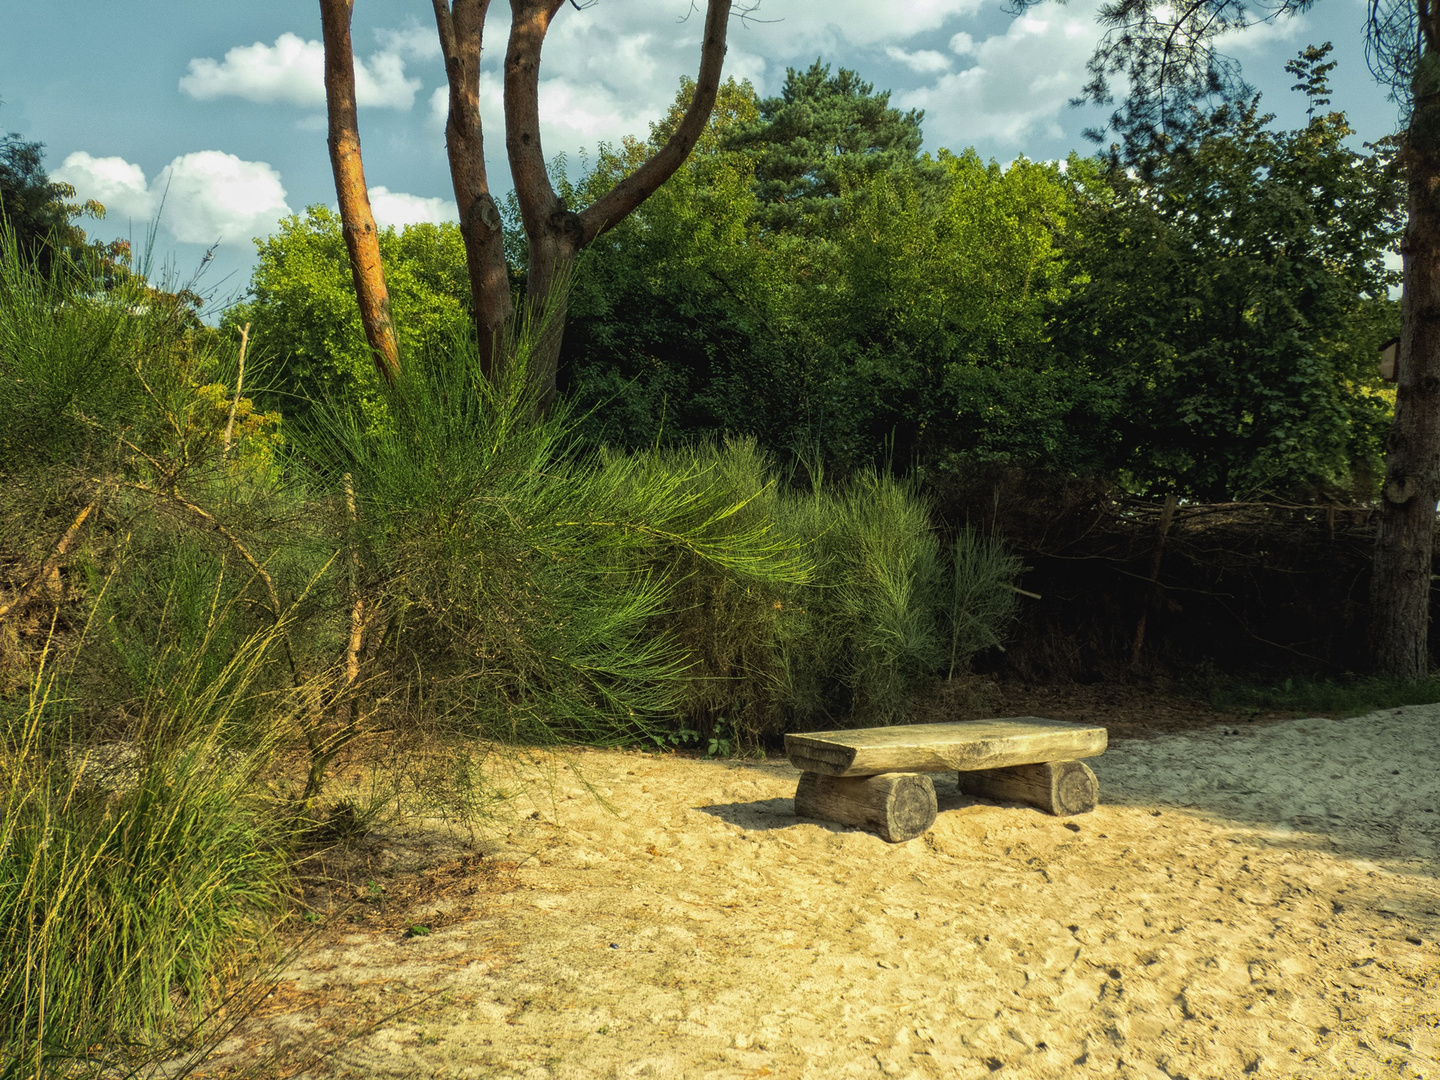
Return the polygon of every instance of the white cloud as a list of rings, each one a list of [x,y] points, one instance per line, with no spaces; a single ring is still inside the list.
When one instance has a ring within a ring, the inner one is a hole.
[[[949,20],[974,13],[982,7],[982,0],[910,0],[904,3],[875,3],[871,0],[792,0],[783,4],[770,0],[755,13],[756,20],[776,20],[773,24],[755,23],[755,36],[765,34],[785,37],[785,46],[793,53],[831,55],[836,51],[826,46],[841,40],[856,45],[874,45],[903,42],[918,35],[937,31]]]
[[[377,29],[376,34],[384,52],[398,55],[407,60],[423,61],[438,60],[441,56],[438,32],[435,26],[423,26],[416,24],[403,30],[385,29]]]
[[[103,204],[111,217],[148,218],[153,214],[153,205],[143,169],[118,157],[95,158],[82,150],[68,154],[59,168],[53,171],[54,178],[73,186],[82,199],[94,199]]]
[[[619,95],[608,87],[602,88],[564,78],[542,79],[539,89],[539,99],[543,141],[548,154],[585,147],[592,148],[601,141],[617,143],[627,134],[646,136],[650,122],[660,119],[673,97],[641,101]]]
[[[399,192],[391,192],[384,185],[368,188],[373,214],[379,227],[393,226],[399,228],[408,224],[424,223],[439,224],[443,222],[458,220],[458,209],[453,201],[436,197],[425,197]]]
[[[261,42],[229,49],[220,63],[210,57],[189,60],[188,73],[179,80],[180,89],[200,101],[223,97],[236,97],[263,104],[287,103],[309,107],[324,107],[325,97],[323,78],[324,53],[321,41],[307,40],[289,32],[280,35],[272,46]],[[377,52],[367,60],[356,60],[356,100],[359,105],[409,110],[422,81],[405,77],[405,60],[396,52]]]
[[[204,243],[238,241],[269,232],[280,218],[291,213],[279,175],[268,163],[246,161],[226,152],[209,150],[177,156],[151,183],[152,193],[163,200],[162,222],[182,242]]]
[[[1293,41],[1311,30],[1310,22],[1304,13],[1253,22],[1242,30],[1233,32],[1221,39],[1221,47],[1245,53],[1259,53]]]
[[[949,41],[949,47],[956,55],[965,56],[975,52],[975,42],[969,33],[961,31],[954,34]]]
[[[178,156],[147,184],[142,168],[117,157],[96,158],[84,152],[71,153],[54,175],[75,187],[81,198],[95,198],[105,204],[109,213],[147,220],[159,212],[161,224],[180,242],[195,243],[234,242],[269,233],[280,218],[291,213],[279,175],[268,163],[247,161],[222,151],[206,150]]]
[[[938,51],[925,49],[909,52],[897,46],[888,46],[885,51],[887,56],[905,65],[917,73],[928,74],[948,70],[951,60]]]
[[[438,129],[443,130],[448,118],[449,97],[447,87],[442,86],[435,89],[431,94],[429,112],[431,121]],[[487,118],[483,101],[482,103],[482,126]]]
[[[951,39],[951,50],[971,54],[975,62],[965,70],[944,75],[928,86],[896,91],[893,102],[900,108],[925,108],[928,142],[954,148],[966,146],[981,138],[1018,146],[1031,136],[1061,137],[1060,115],[1087,79],[1085,67],[1100,32],[1094,21],[1095,0],[1062,7],[1053,5],[1014,20],[1003,33],[976,42],[961,33]]]
[[[592,153],[600,142],[618,144],[625,135],[648,136],[650,123],[660,119],[669,107],[679,82],[679,71],[669,94],[653,92],[644,98],[623,94],[600,82],[581,83],[566,77],[542,78],[538,89],[542,147],[548,160],[561,152],[573,158],[582,150]],[[487,160],[492,170],[504,167],[505,143],[502,84],[498,74],[482,71],[480,88],[480,109]],[[449,113],[448,88],[440,86],[430,94],[429,121],[435,131],[443,131]]]

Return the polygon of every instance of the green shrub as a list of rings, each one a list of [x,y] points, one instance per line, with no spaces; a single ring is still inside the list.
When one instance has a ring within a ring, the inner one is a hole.
[[[497,387],[482,376],[474,346],[464,339],[409,359],[394,390],[388,427],[369,431],[338,408],[299,436],[301,451],[320,464],[335,487],[352,484],[356,506],[355,547],[361,556],[359,588],[382,614],[380,636],[391,679],[407,682],[407,705],[458,717],[466,728],[508,740],[613,743],[657,737],[678,711],[691,662],[668,621],[676,609],[675,583],[686,567],[707,566],[759,584],[806,580],[807,564],[748,507],[759,491],[738,498],[713,467],[698,458],[687,463],[657,454],[624,457],[576,453],[569,441],[570,422],[563,410],[539,418],[524,372],[537,331],[512,342],[507,375]]]
[[[772,739],[787,730],[903,723],[938,680],[964,672],[977,652],[998,645],[1014,612],[1020,564],[997,542],[962,531],[946,560],[926,507],[909,486],[886,475],[864,474],[838,486],[818,483],[807,491],[776,487],[769,463],[751,440],[740,440],[704,450],[714,472],[731,486],[732,498],[754,495],[746,511],[772,521],[774,530],[814,565],[806,581],[755,582],[696,564],[677,575],[677,609],[672,621],[691,658],[682,726],[707,737],[723,722],[746,743]]]

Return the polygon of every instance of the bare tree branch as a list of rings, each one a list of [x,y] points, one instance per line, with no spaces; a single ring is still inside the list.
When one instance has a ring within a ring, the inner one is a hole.
[[[691,103],[670,139],[643,164],[579,215],[586,245],[622,220],[664,183],[686,159],[707,124],[717,97],[723,61],[727,49],[726,40],[731,0],[709,0],[697,84]]]
[[[93,501],[84,507],[58,540],[50,556],[46,558],[29,582],[9,601],[0,605],[0,622],[12,612],[22,608],[41,588],[47,580],[57,573],[62,561],[88,519],[97,507],[97,503]]]

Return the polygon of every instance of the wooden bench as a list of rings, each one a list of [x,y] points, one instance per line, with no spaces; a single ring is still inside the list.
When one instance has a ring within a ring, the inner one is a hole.
[[[909,725],[786,735],[786,751],[791,763],[802,771],[795,798],[795,815],[870,828],[892,843],[908,840],[927,832],[937,815],[934,786],[927,773],[956,770],[962,792],[981,797],[1026,802],[1061,817],[1093,810],[1098,800],[1098,782],[1090,768],[1078,759],[1102,754],[1107,747],[1107,729],[1032,716],[966,722]]]

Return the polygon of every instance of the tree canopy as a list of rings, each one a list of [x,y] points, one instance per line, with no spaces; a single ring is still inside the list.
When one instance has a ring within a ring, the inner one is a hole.
[[[842,68],[832,76],[830,66],[819,59],[806,71],[789,68],[779,96],[757,101],[757,115],[728,133],[728,144],[745,152],[754,161],[759,218],[766,228],[792,228],[835,206],[843,183],[862,184],[877,176],[917,165],[921,147],[923,110],[903,112],[889,106],[890,91],[877,92],[854,71]]]
[[[1353,132],[1342,113],[1320,110],[1328,96],[1322,50],[1307,50],[1308,59],[1291,65],[1312,105],[1306,126],[1276,131],[1256,98],[1191,116],[1184,141],[1159,136],[1126,164],[1113,160],[1099,184],[1078,186],[1078,225],[1066,247],[1086,276],[1054,318],[1058,345],[1113,385],[1120,405],[1116,430],[1123,445],[1123,467],[1140,490],[1172,491],[1215,499],[1346,491],[1359,481],[1362,494],[1378,477],[1392,394],[1378,378],[1374,347],[1398,328],[1398,310],[1388,294],[1398,278],[1383,262],[1400,228],[1401,189],[1386,155],[1352,150],[1345,141]]]
[[[833,192],[790,203],[784,228],[765,217],[767,146],[741,137],[762,122],[764,105],[747,82],[725,81],[688,161],[645,204],[582,251],[574,272],[559,384],[579,405],[585,439],[633,448],[727,432],[752,436],[774,453],[841,471],[877,465],[945,481],[991,465],[1110,477],[1129,490],[1205,498],[1341,496],[1373,490],[1392,394],[1374,374],[1373,347],[1398,327],[1383,257],[1397,230],[1397,179],[1384,152],[1352,150],[1344,114],[1327,109],[1326,51],[1310,49],[1291,68],[1312,109],[1303,126],[1280,130],[1254,99],[1195,113],[1186,140],[1154,141],[1146,154],[1109,153],[1060,163],[984,162],[972,151],[901,155],[881,169],[836,168]],[[255,319],[257,344],[283,363],[280,380],[299,408],[310,394],[378,394],[347,293],[339,218],[316,207],[262,245],[251,307],[230,317]],[[402,347],[464,323],[467,302],[460,237],[447,225],[381,233]],[[573,185],[558,168],[553,181],[566,204],[587,205],[663,146],[688,108],[694,84],[686,81],[649,138],[604,148]],[[526,245],[513,243],[511,274],[525,272]],[[856,78],[843,84],[883,101]]]
[[[59,259],[81,264],[93,259],[114,265],[128,260],[128,244],[90,244],[77,219],[104,217],[104,206],[93,200],[77,204],[75,190],[71,185],[51,180],[44,167],[44,143],[25,139],[19,132],[0,133],[0,218],[13,233],[18,253],[49,275]]]

